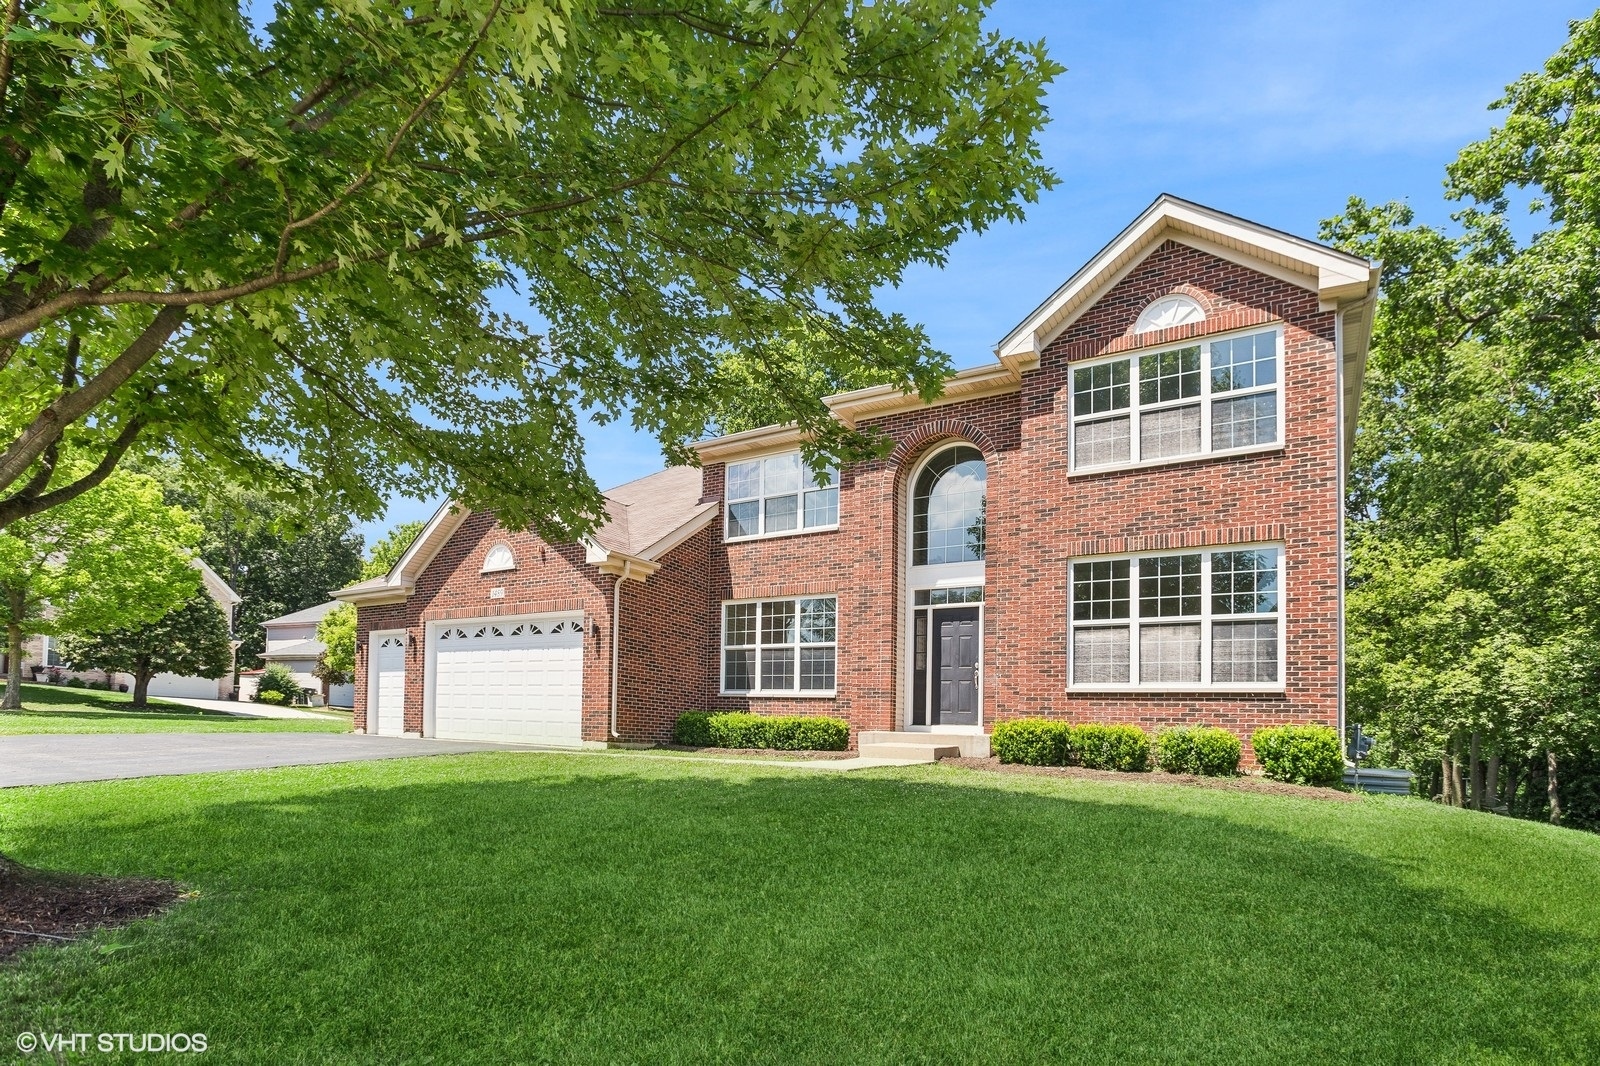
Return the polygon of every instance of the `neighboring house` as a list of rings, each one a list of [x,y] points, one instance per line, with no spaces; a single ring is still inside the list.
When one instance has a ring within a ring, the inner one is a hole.
[[[1342,725],[1342,488],[1377,294],[1378,267],[1363,259],[1165,195],[1001,340],[992,363],[954,374],[932,404],[883,386],[829,398],[834,418],[893,440],[887,457],[846,467],[825,486],[802,466],[793,427],[767,427],[698,444],[701,469],[669,469],[606,493],[609,522],[586,544],[554,544],[445,505],[388,574],[335,594],[359,607],[355,727],[382,734],[518,740],[560,745],[666,739],[679,712],[702,708],[843,716],[853,730],[949,734],[967,751],[984,751],[994,723],[1024,714],[1144,725],[1213,724],[1239,732],[1286,721]]]
[[[316,639],[317,626],[325,616],[340,605],[338,599],[330,601],[263,622],[265,637],[262,659],[268,663],[277,662],[289,667],[302,689],[311,689],[319,703],[323,698],[323,682],[312,673],[327,645]],[[350,684],[330,686],[325,695],[329,706],[348,707],[353,706],[354,686]],[[248,700],[254,696],[262,670],[253,670],[241,673],[240,698]]]
[[[48,677],[51,670],[60,670],[61,676],[127,686],[130,691],[135,681],[131,675],[92,670],[74,670],[61,659],[58,639],[40,634],[25,638],[23,649],[23,671],[25,678],[35,673],[42,679]],[[234,692],[232,663],[220,680],[166,673],[156,674],[151,680],[148,692],[149,697],[178,697],[226,699]],[[242,599],[209,565],[197,557],[192,561],[201,574],[203,587],[227,619],[231,634],[235,609]],[[0,655],[0,673],[3,673],[3,655]]]

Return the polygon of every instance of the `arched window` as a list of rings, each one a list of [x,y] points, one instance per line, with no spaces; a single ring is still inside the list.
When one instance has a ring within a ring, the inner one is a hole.
[[[1136,334],[1204,321],[1206,313],[1197,301],[1185,295],[1175,294],[1154,301],[1140,314],[1135,327]]]
[[[493,546],[486,554],[482,569],[483,573],[515,569],[515,563],[513,553],[507,544],[501,543]]]
[[[912,564],[920,566],[984,560],[985,551],[986,465],[981,452],[969,445],[957,445],[940,450],[922,468],[916,477],[913,491]]]

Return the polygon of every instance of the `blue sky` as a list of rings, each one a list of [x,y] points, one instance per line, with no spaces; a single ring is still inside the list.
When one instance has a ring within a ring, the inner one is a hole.
[[[1305,236],[1316,237],[1319,220],[1338,213],[1349,196],[1411,202],[1422,221],[1447,222],[1450,209],[1441,196],[1444,167],[1462,145],[1486,133],[1497,121],[1487,107],[1518,74],[1535,69],[1565,41],[1567,23],[1593,11],[1577,3],[1390,0],[1213,4],[997,0],[990,23],[1008,36],[1046,40],[1052,57],[1069,68],[1049,93],[1052,121],[1041,136],[1045,159],[1062,180],[1020,223],[965,237],[951,250],[946,268],[913,270],[900,288],[882,293],[881,304],[923,323],[934,342],[964,368],[989,361],[996,341],[1163,191]],[[604,488],[660,469],[659,446],[623,424],[589,428],[588,467]],[[383,518],[362,527],[370,542],[395,522],[429,516],[439,501],[396,498]]]

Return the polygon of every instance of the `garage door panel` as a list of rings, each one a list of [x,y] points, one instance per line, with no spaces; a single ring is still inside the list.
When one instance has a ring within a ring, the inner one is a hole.
[[[582,632],[579,620],[556,617],[515,622],[476,620],[450,623],[436,633],[433,656],[436,736],[448,739],[503,740],[558,746],[581,745],[582,681]]]

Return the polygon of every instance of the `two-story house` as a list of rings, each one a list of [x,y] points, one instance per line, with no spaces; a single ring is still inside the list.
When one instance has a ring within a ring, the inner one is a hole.
[[[336,594],[359,607],[356,726],[370,732],[566,744],[665,740],[678,713],[701,708],[838,715],[851,721],[853,738],[872,731],[939,733],[981,752],[995,722],[1024,714],[1143,724],[1213,723],[1240,732],[1287,721],[1342,725],[1342,486],[1377,292],[1377,265],[1343,252],[1164,195],[1004,337],[992,363],[954,374],[931,404],[886,386],[830,397],[833,417],[893,439],[889,456],[817,476],[802,463],[794,427],[767,427],[700,443],[700,469],[670,469],[608,492],[608,523],[584,544],[550,544],[446,504],[388,574]]]

